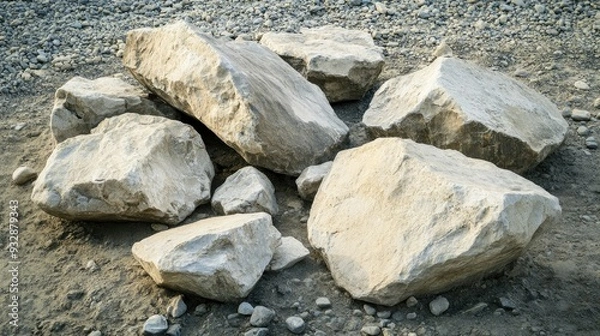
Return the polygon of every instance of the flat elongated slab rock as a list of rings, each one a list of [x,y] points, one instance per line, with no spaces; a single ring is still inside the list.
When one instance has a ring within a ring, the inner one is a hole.
[[[161,117],[128,113],[102,121],[90,134],[70,138],[58,144],[35,183],[31,199],[43,210],[52,215],[73,220],[110,221],[152,221],[174,224],[181,222],[200,204],[210,201],[210,189],[214,169],[200,135],[189,125]]]
[[[215,190],[211,203],[216,212],[220,214],[226,214],[258,212],[266,212],[272,215],[278,214],[278,207],[275,196],[275,190],[273,185],[267,176],[254,167],[249,166],[240,169],[226,179],[224,183]]]
[[[141,83],[175,107],[200,120],[228,145],[234,149],[250,164],[267,168],[280,173],[298,176],[305,167],[330,160],[335,154],[348,132],[347,126],[337,117],[319,88],[310,83],[274,53],[254,42],[223,42],[203,34],[191,24],[181,22],[156,29],[139,29],[128,32],[125,54],[123,60],[124,64]]]
[[[210,218],[155,234],[133,245],[132,251],[135,258],[158,285],[220,301],[233,301],[246,297],[258,281],[269,263],[277,246],[280,242],[281,235],[272,224],[271,216],[265,213],[254,213],[252,214],[240,214]]]
[[[161,116],[173,119],[178,119],[178,112],[163,102],[150,100],[147,93],[140,88],[133,86],[118,78],[112,77],[103,77],[92,80],[80,77],[74,77],[56,91],[54,107],[51,116],[50,127],[54,138],[57,143],[74,136],[81,134],[87,134],[104,119],[126,113],[133,113]]]
[[[563,142],[568,126],[557,107],[548,99],[517,81],[502,74],[493,72],[461,60],[441,57],[427,67],[414,73],[389,80],[377,92],[363,118],[363,122],[373,137],[399,137],[412,139],[418,142],[430,144],[440,148],[458,150],[467,156],[487,160],[501,167],[520,173],[534,167]]]
[[[276,249],[273,258],[268,266],[268,270],[276,271],[288,268],[292,266],[303,259],[309,255],[309,250],[299,241],[293,237],[281,237],[281,243]]]
[[[381,51],[375,45],[369,33],[362,31],[345,29],[333,26],[325,26],[320,28],[302,29],[300,34],[267,32],[261,38],[260,43],[272,50],[280,56],[311,82],[319,86],[323,91],[330,102],[335,102],[360,99],[372,87],[383,67],[384,61]]]
[[[518,257],[525,248],[540,225],[554,220],[560,216],[561,210],[557,199],[538,186],[514,173],[482,160],[468,158],[456,151],[444,150],[398,138],[383,138],[338,154],[330,172],[324,180],[314,200],[307,226],[310,243],[321,252],[337,284],[347,290],[354,298],[384,305],[394,305],[411,296],[434,294],[497,271]]]

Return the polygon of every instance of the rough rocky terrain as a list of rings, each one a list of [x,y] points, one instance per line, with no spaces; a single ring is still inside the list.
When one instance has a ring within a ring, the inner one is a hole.
[[[299,32],[300,28],[331,24],[371,32],[377,46],[385,48],[386,65],[376,87],[392,76],[410,73],[432,62],[437,47],[444,41],[456,56],[513,76],[546,96],[562,110],[569,125],[566,141],[556,152],[524,176],[559,198],[563,211],[561,221],[540,231],[524,255],[497,277],[489,278],[442,293],[450,307],[444,311],[445,301],[434,296],[415,298],[389,308],[363,304],[336,287],[321,258],[315,253],[290,269],[265,274],[245,302],[273,310],[276,314],[267,327],[271,335],[290,335],[290,328],[308,335],[513,335],[598,335],[600,331],[600,176],[600,156],[589,137],[600,138],[600,5],[595,1],[476,1],[442,1],[410,0],[374,2],[361,0],[337,1],[42,1],[0,1],[0,141],[2,228],[0,235],[3,253],[0,263],[2,305],[0,335],[99,335],[139,335],[146,320],[154,314],[167,314],[168,303],[180,293],[159,288],[132,257],[130,246],[155,232],[148,223],[91,223],[60,220],[41,211],[30,200],[32,184],[12,185],[11,174],[18,166],[29,166],[40,173],[54,145],[48,126],[55,90],[75,76],[91,78],[126,72],[121,63],[126,31],[136,28],[158,26],[183,18],[218,37],[255,39],[267,31]],[[181,324],[181,335],[242,335],[254,328],[250,317],[238,313],[238,303],[223,304],[186,295],[187,312],[168,322]],[[300,199],[293,178],[263,170],[274,184],[280,211],[273,222],[282,235],[295,237],[308,246],[305,223],[311,203]],[[206,129],[196,123],[217,169],[215,188],[245,163]],[[351,127],[361,120],[375,89],[360,101],[332,105],[339,117]],[[18,201],[18,252],[9,248],[9,224],[11,200]],[[18,330],[9,325],[13,288],[18,287]],[[215,215],[208,205],[198,208],[185,222]],[[574,109],[587,110],[593,116],[587,121]],[[17,277],[9,271],[17,265],[8,263],[19,260]],[[299,325],[293,316],[300,316],[306,325]]]

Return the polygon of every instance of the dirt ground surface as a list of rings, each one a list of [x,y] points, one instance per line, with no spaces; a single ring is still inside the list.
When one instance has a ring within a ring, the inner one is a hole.
[[[3,249],[0,265],[0,335],[86,335],[97,329],[104,335],[139,335],[144,321],[153,314],[166,314],[168,301],[179,293],[157,287],[132,257],[131,245],[154,233],[148,223],[95,223],[66,221],[44,213],[30,202],[31,182],[21,186],[11,185],[11,173],[19,166],[27,165],[40,172],[53,148],[48,123],[55,90],[75,75],[93,78],[126,71],[115,56],[113,61],[63,72],[49,71],[41,77],[32,79],[33,93],[0,96],[0,219],[0,243]],[[419,303],[412,308],[403,303],[393,307],[376,307],[377,312],[393,312],[391,335],[584,335],[600,336],[600,150],[585,149],[585,139],[575,132],[580,123],[568,119],[570,126],[565,143],[542,163],[524,176],[559,197],[563,211],[562,220],[541,230],[526,252],[500,275],[463,286],[442,294],[450,301],[450,309],[438,318],[429,312],[428,304],[435,296],[417,298]],[[535,44],[518,41],[509,45],[490,46],[458,37],[447,41],[457,56],[511,75],[518,69],[526,69],[529,76],[519,79],[548,97],[562,109],[581,108],[597,114],[592,102],[600,96],[599,42],[579,39],[576,34],[568,39],[552,36],[538,40]],[[311,312],[306,335],[313,335],[319,329],[327,335],[360,335],[360,327],[368,323],[378,323],[382,318],[365,314],[362,302],[351,299],[342,289],[336,287],[322,259],[314,251],[310,257],[291,268],[277,273],[266,273],[246,301],[276,310],[277,318],[269,327],[271,335],[288,335],[284,319],[303,311]],[[248,318],[227,316],[236,312],[238,303],[225,304],[185,295],[189,312],[169,322],[182,324],[182,335],[241,335],[251,328]],[[275,185],[280,212],[274,219],[275,226],[285,235],[294,236],[308,246],[305,219],[312,204],[299,199],[293,177],[266,172]],[[200,125],[195,125],[202,134],[217,168],[216,187],[230,174],[244,165],[240,158]],[[406,57],[401,53],[387,54],[386,67],[377,86],[388,78],[414,71],[428,64],[433,47],[410,46],[420,57]],[[337,114],[350,125],[357,123],[368,106],[374,90],[361,101],[334,105]],[[9,325],[11,309],[11,269],[18,265],[18,329]],[[18,252],[9,253],[9,217],[12,210],[18,211]],[[331,311],[320,314],[314,300],[325,296],[333,302]],[[200,206],[187,222],[214,215],[209,206]],[[585,124],[596,138],[600,138],[600,121],[595,119]],[[572,83],[584,79],[592,89],[578,90]],[[500,298],[509,299],[515,307],[502,308]],[[91,259],[99,266],[96,271],[85,267]],[[481,303],[487,304],[478,312],[467,311]],[[407,319],[406,314],[415,312],[417,318]],[[14,128],[22,123],[23,129]]]

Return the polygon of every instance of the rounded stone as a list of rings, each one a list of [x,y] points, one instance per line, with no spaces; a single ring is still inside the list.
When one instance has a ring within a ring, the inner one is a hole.
[[[445,312],[449,307],[449,302],[446,298],[442,296],[439,296],[429,303],[429,307],[430,311],[433,315],[438,316]]]
[[[242,302],[238,307],[238,309],[237,311],[240,315],[249,316],[253,314],[254,308],[250,303],[246,302]]]
[[[26,183],[36,178],[37,174],[32,168],[24,166],[18,168],[13,172],[12,176],[12,180],[15,185],[21,185]]]
[[[286,319],[286,323],[287,329],[291,332],[295,334],[301,334],[306,328],[306,326],[305,322],[302,318],[295,316],[291,316]]]

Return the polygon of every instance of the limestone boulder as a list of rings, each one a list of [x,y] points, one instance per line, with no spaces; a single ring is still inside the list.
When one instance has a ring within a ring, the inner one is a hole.
[[[331,168],[332,164],[332,160],[319,165],[307,167],[302,172],[295,182],[297,186],[299,194],[303,199],[308,200],[312,200],[317,192],[320,185],[323,179],[327,174]]]
[[[310,252],[302,243],[293,237],[290,236],[286,237],[281,237],[281,243],[275,250],[273,258],[268,266],[268,270],[275,271],[282,270],[290,267],[302,260],[308,256]]]
[[[347,290],[354,298],[383,305],[394,305],[409,297],[434,294],[498,271],[521,254],[539,227],[557,219],[562,214],[558,199],[533,183],[510,171],[501,169],[486,161],[469,158],[454,150],[445,150],[399,138],[381,138],[357,148],[340,152],[334,161],[331,171],[324,180],[314,200],[308,221],[308,237],[311,245],[321,253],[337,284]]]
[[[81,77],[74,77],[56,91],[54,106],[51,114],[50,127],[53,136],[56,142],[61,142],[68,138],[81,134],[87,134],[103,120],[107,118],[130,112],[140,114],[162,116],[173,119],[178,119],[178,112],[166,104],[157,99],[152,100],[142,88],[131,85],[119,78],[113,77],[103,77],[92,80]]]
[[[133,30],[128,33],[123,62],[137,80],[173,106],[198,119],[228,145],[234,149],[250,164],[270,169],[276,172],[297,176],[305,167],[331,160],[346,137],[348,128],[336,115],[321,90],[315,85],[310,83],[273,52],[254,42],[222,41],[201,33],[195,26],[183,21],[159,28]]]
[[[325,26],[311,29],[302,29],[300,34],[268,32],[261,38],[260,43],[275,52],[311,82],[319,86],[323,91],[330,102],[336,102],[360,99],[373,85],[382,70],[385,62],[380,48],[376,47],[370,34],[364,31],[350,30],[333,26]]]
[[[378,90],[363,117],[363,121],[372,137],[401,137],[447,149],[455,149],[470,157],[484,159],[504,168],[521,173],[537,165],[564,141],[568,126],[557,107],[551,101],[527,86],[505,75],[487,70],[465,61],[452,58],[440,57],[429,66],[414,73],[389,80]]]
[[[275,190],[273,185],[267,176],[252,166],[248,166],[240,169],[226,179],[224,183],[215,190],[211,203],[217,213],[226,215],[238,213],[266,212],[274,216],[278,211],[278,207],[275,196]]]
[[[240,214],[210,218],[157,233],[133,245],[132,251],[135,258],[158,285],[184,292],[219,301],[235,301],[247,296],[261,277],[273,256],[275,249],[280,243],[281,235],[272,224],[271,216],[265,213],[254,213],[250,214]]]
[[[200,204],[209,202],[211,182],[214,175],[214,169],[200,135],[189,125],[161,117],[128,113],[102,121],[90,134],[69,138],[57,145],[35,183],[31,199],[43,210],[52,215],[73,220],[108,221],[150,221],[171,224],[179,223]]]

